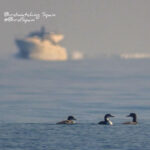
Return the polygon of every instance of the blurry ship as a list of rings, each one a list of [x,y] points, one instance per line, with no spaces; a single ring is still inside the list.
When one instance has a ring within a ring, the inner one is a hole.
[[[68,59],[68,55],[66,49],[59,45],[58,43],[62,40],[63,40],[64,36],[62,34],[58,34],[45,32],[45,28],[43,27],[42,27],[40,32],[33,32],[29,34],[26,38],[22,39],[16,39],[16,45],[18,46],[19,50],[18,56],[23,58],[30,59],[36,59],[50,61],[64,61]]]
[[[82,53],[79,51],[74,51],[72,54],[72,60],[79,60],[83,59],[84,56],[83,53]]]

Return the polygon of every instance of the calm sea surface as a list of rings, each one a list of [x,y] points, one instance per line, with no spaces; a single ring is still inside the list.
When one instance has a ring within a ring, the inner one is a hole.
[[[150,65],[150,60],[124,60],[116,59],[94,60],[71,61],[65,62],[48,62],[28,60],[14,59],[7,60],[5,59],[0,59],[0,150],[92,150],[150,150]],[[139,125],[134,126],[120,124],[131,119],[126,117],[124,117],[131,112],[137,113]],[[110,113],[116,117],[111,119],[114,124],[113,126],[103,126],[97,125],[97,122],[101,121],[106,113]],[[55,123],[67,118],[68,115],[74,115],[77,119],[77,125],[56,125]]]

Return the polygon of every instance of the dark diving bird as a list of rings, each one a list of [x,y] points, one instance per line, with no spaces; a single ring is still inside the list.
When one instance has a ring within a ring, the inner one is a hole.
[[[111,122],[109,118],[111,117],[115,117],[110,114],[106,114],[104,117],[104,121],[101,121],[97,124],[104,125],[113,125],[112,120]]]
[[[55,124],[71,124],[69,125],[74,124],[77,122],[75,122],[76,118],[73,116],[68,116],[67,120],[64,120],[57,123]]]
[[[132,121],[126,122],[122,124],[136,125],[137,123],[137,115],[134,113],[131,113],[125,117],[131,117],[132,119]]]

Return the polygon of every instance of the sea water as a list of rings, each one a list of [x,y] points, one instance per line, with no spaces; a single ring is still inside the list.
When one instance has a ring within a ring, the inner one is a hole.
[[[16,59],[0,59],[0,150],[92,150],[149,150],[150,136],[150,67],[150,59],[134,60],[110,59],[87,60],[60,62],[45,62],[41,61]],[[110,119],[115,124],[112,126],[103,126],[96,124],[101,121],[106,113],[110,113],[116,117]],[[77,118],[77,124],[73,125],[56,125],[56,122],[66,119],[68,115],[72,115]],[[138,119],[138,125],[124,125],[121,123],[131,120],[125,116],[131,112],[136,112]]]

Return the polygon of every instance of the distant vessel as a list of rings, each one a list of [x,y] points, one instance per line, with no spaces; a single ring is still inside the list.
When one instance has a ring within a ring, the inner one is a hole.
[[[84,56],[82,55],[84,54],[79,51],[74,51],[72,54],[72,60],[79,60],[83,59]]]
[[[124,53],[120,55],[121,58],[126,59],[149,59],[150,57],[150,53]]]
[[[18,55],[23,58],[30,59],[36,59],[50,61],[64,61],[68,59],[68,55],[66,49],[59,45],[58,43],[62,40],[63,40],[64,36],[62,34],[58,34],[45,32],[45,28],[43,27],[42,27],[40,32],[31,32],[26,38],[22,39],[16,39],[16,45],[17,45],[19,49],[19,53]]]

